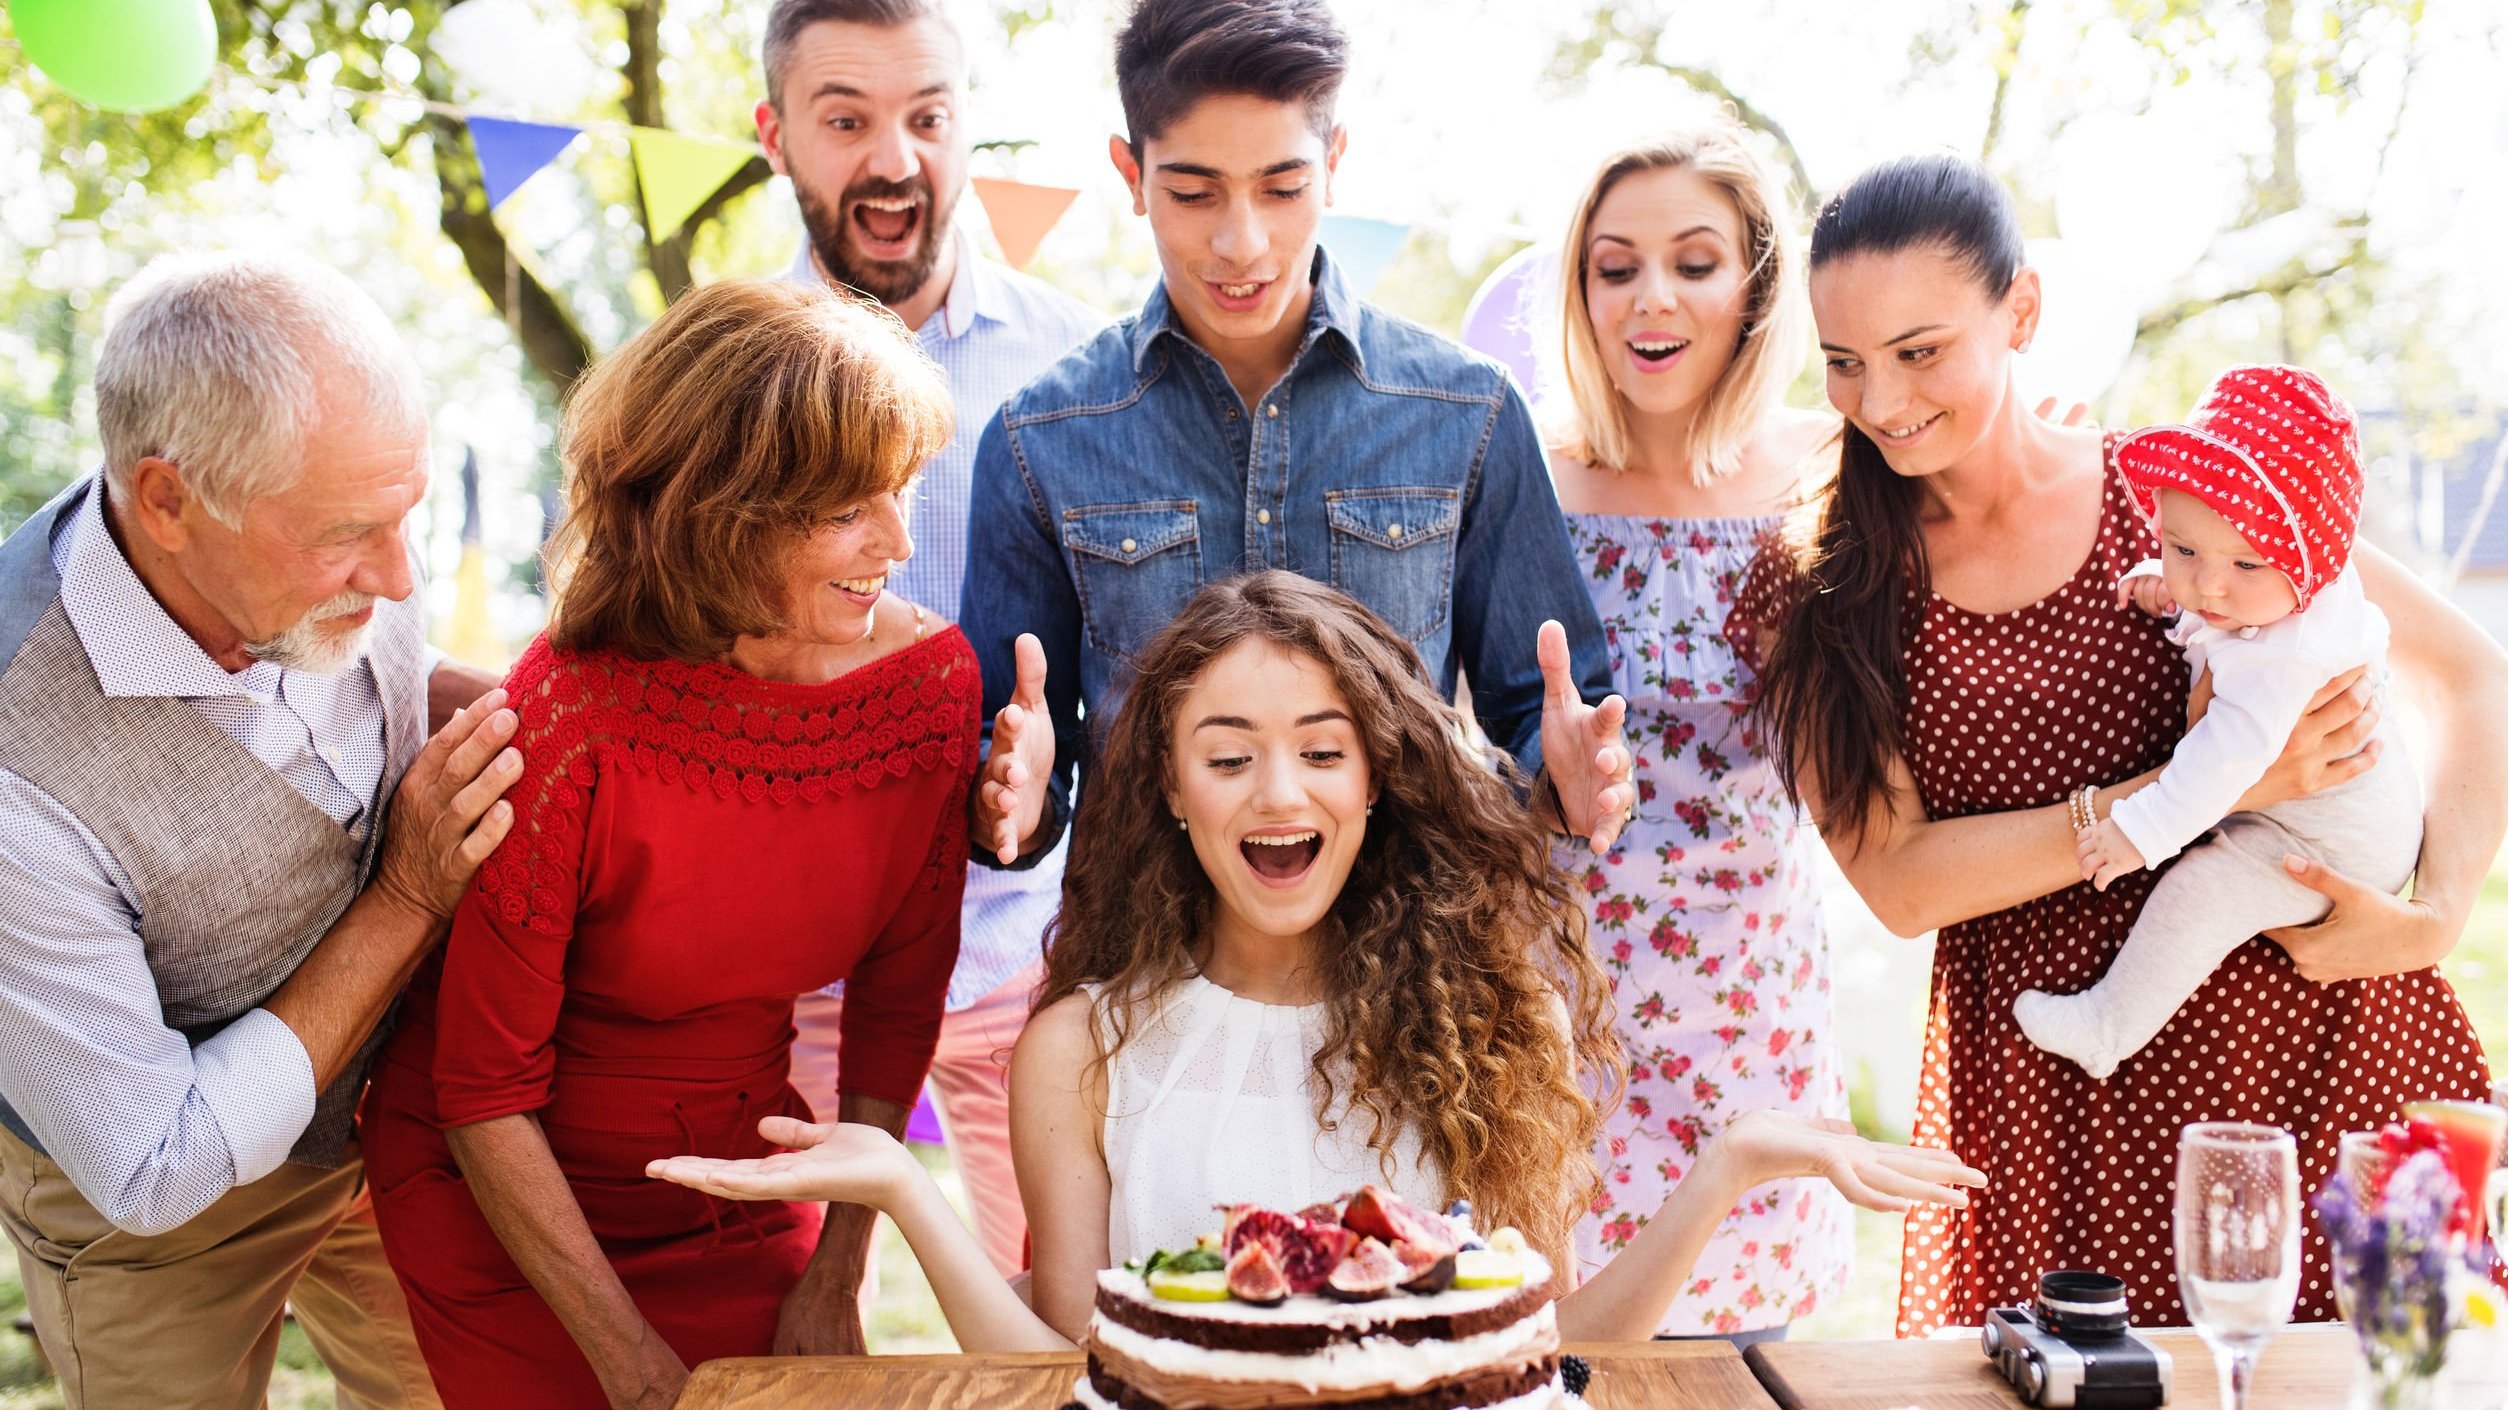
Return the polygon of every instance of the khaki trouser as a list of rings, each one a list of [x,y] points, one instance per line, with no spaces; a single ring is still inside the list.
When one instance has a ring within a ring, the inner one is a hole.
[[[335,1377],[341,1410],[434,1410],[440,1405],[413,1336],[403,1295],[384,1258],[356,1157],[333,1171],[287,1163],[263,1179],[230,1191],[189,1222],[161,1236],[119,1231],[94,1210],[56,1163],[0,1130],[0,1219],[15,1244],[30,1313],[69,1410],[261,1410],[270,1380],[284,1312],[291,1300],[299,1322]]]

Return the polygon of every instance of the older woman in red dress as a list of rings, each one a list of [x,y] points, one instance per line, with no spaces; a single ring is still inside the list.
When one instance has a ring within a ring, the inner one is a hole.
[[[732,1157],[766,1154],[758,1118],[812,1110],[786,1081],[793,997],[844,979],[843,1111],[900,1132],[933,1049],[955,948],[979,697],[976,663],[959,632],[880,590],[887,571],[912,553],[899,501],[917,467],[950,433],[945,387],[891,316],[816,286],[728,281],[692,293],[590,375],[570,407],[565,439],[570,504],[555,563],[553,622],[506,684],[521,721],[513,830],[458,909],[448,946],[422,969],[365,1105],[365,1143],[383,1237],[447,1407],[668,1406],[694,1363],[711,1357],[859,1347],[855,1306],[869,1213],[801,1204],[735,1205],[643,1177],[656,1149]]]

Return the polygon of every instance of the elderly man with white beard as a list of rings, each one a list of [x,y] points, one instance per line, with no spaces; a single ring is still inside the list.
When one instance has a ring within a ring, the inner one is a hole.
[[[36,1330],[70,1406],[260,1407],[287,1303],[337,1375],[342,1406],[437,1405],[368,1210],[351,1115],[392,1003],[511,817],[499,796],[520,771],[501,694],[480,694],[430,738],[428,698],[468,697],[492,682],[427,651],[403,524],[426,490],[426,426],[413,369],[382,313],[344,277],[312,264],[259,257],[161,260],[116,299],[94,373],[103,470],[73,485],[0,545],[0,1219],[15,1245]]]

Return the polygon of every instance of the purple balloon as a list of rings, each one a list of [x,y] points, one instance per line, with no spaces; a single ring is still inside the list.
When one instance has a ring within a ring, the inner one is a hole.
[[[1556,249],[1537,245],[1521,250],[1502,263],[1472,296],[1463,319],[1461,341],[1467,346],[1499,361],[1510,370],[1529,401],[1540,383],[1536,338],[1556,329],[1550,308],[1557,297],[1558,261]]]

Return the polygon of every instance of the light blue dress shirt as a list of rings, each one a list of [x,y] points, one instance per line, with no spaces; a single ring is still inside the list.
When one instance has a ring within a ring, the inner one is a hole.
[[[952,441],[924,467],[907,518],[916,553],[890,580],[893,591],[953,621],[959,619],[961,586],[968,564],[968,520],[974,457],[980,435],[1010,395],[1107,325],[1108,319],[1043,282],[980,255],[962,229],[957,232],[955,276],[943,305],[917,331],[918,341],[946,375],[956,411]],[[946,1009],[957,1012],[988,996],[1041,955],[1043,931],[1059,903],[1065,857],[1060,843],[1036,865],[1016,872],[970,864],[963,906],[960,954],[948,990]],[[786,277],[799,281],[822,280],[806,241]]]

